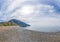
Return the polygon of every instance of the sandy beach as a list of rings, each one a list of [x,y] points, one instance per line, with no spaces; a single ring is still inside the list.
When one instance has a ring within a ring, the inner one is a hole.
[[[18,26],[0,26],[0,42],[60,42],[60,32],[50,33],[39,32],[28,30]]]

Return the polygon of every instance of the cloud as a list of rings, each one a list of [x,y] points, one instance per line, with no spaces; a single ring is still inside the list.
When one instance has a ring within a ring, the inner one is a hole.
[[[59,0],[53,0],[51,1],[51,0],[12,0],[10,1],[10,0],[5,1],[4,0],[1,2],[1,9],[0,10],[1,12],[0,12],[0,15],[1,17],[0,17],[0,20],[6,21],[6,20],[9,20],[13,18],[18,19],[18,20],[21,20],[31,25],[29,28],[26,29],[36,30],[36,31],[47,31],[48,32],[48,31],[53,31],[54,28],[54,31],[57,31],[60,30],[59,28],[60,28],[59,24],[60,25],[60,5],[59,5],[60,1]],[[58,29],[56,29],[57,27]],[[4,2],[3,1],[4,1]],[[3,3],[2,2],[3,2]]]
[[[30,5],[30,7],[34,7],[32,14],[27,15],[29,16],[24,15],[26,16],[21,15],[23,16],[20,15],[22,14],[17,11],[17,13],[21,14],[19,15],[16,14],[15,17],[18,19],[30,24],[32,26],[27,28],[27,29],[32,30],[38,31],[49,32],[55,32],[60,30],[59,27],[60,29],[60,22],[59,24],[60,20],[60,15],[55,12],[54,6],[48,5],[41,4],[37,5]],[[27,6],[29,6],[28,4]],[[57,29],[56,30],[56,28],[57,28]],[[54,30],[53,31],[53,29],[54,29]]]

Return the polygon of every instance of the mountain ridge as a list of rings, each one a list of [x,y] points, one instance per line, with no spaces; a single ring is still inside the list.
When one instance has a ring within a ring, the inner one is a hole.
[[[9,21],[7,22],[13,22],[22,27],[25,27],[30,26],[30,25],[26,23],[16,19],[12,19]]]
[[[17,26],[17,25],[21,27],[25,27],[30,26],[30,25],[26,23],[16,19],[12,19],[7,22],[0,22],[0,26]]]

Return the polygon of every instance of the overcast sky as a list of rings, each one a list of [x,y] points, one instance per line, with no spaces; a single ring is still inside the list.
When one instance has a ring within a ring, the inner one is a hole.
[[[28,29],[42,31],[54,31],[52,30],[56,31],[60,31],[60,0],[0,0],[0,22],[7,21],[13,19],[17,19],[25,22],[31,25],[30,28],[26,28]]]

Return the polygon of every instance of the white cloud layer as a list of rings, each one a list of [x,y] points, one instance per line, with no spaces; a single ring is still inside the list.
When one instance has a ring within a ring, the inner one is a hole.
[[[13,2],[11,2],[8,6],[5,11],[1,12],[0,13],[1,14],[5,13],[4,14],[4,16],[0,19],[7,20],[8,19],[9,20],[13,18],[24,21],[25,22],[31,25],[31,26],[27,28],[27,29],[39,31],[49,32],[60,31],[60,13],[55,12],[58,10],[54,8],[56,8],[60,7],[59,2],[60,4],[59,0],[58,1],[56,0],[55,1],[53,0],[54,1],[48,0],[43,1],[45,0],[32,0],[34,1],[30,0],[14,0],[16,1],[13,0]],[[57,5],[59,7],[54,7]],[[49,3],[48,4],[48,2],[49,2]],[[50,5],[50,3],[51,3],[51,4]],[[56,3],[57,3],[57,4],[56,5]],[[0,16],[1,16],[1,15],[0,14]]]
[[[56,14],[53,6],[49,5],[40,4],[38,5],[29,5],[31,6],[27,5],[27,9],[28,7],[32,7],[33,8],[33,12],[31,14],[27,12],[29,14],[21,13],[23,14],[22,16],[20,11],[19,13],[20,9],[16,11],[14,17],[15,15],[15,18],[23,21],[31,25],[31,26],[26,29],[28,29],[38,31],[51,32],[52,32],[59,31],[60,25],[59,21],[60,23],[60,15],[58,15]],[[26,5],[25,4],[25,6],[26,6]],[[31,10],[30,9],[30,11],[31,11]],[[23,12],[23,11],[22,10],[22,12]],[[17,14],[18,14],[18,15],[17,16]],[[57,29],[56,30],[56,28],[57,28]],[[53,30],[54,28],[54,31]]]

